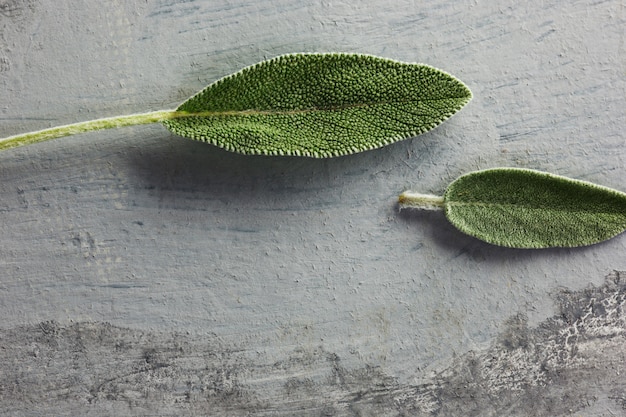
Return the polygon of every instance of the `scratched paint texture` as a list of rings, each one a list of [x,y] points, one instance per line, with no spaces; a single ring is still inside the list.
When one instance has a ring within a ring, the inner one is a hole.
[[[162,415],[198,414],[215,415],[406,416],[569,416],[581,411],[586,415],[623,415],[626,408],[626,387],[623,381],[626,363],[623,345],[626,334],[626,271],[611,271],[603,285],[574,292],[561,290],[556,297],[559,314],[531,328],[525,315],[519,314],[506,321],[501,332],[488,348],[469,352],[454,358],[448,365],[419,382],[401,383],[378,366],[368,364],[358,369],[348,369],[337,354],[327,351],[322,344],[297,347],[275,362],[251,354],[247,347],[227,344],[214,335],[200,337],[178,332],[162,333],[123,328],[100,322],[78,323],[63,326],[52,320],[0,332],[5,342],[0,356],[3,360],[0,397],[7,415],[27,415],[44,407],[47,414],[93,415],[100,413]]]
[[[433,65],[460,77],[476,96],[466,108],[433,132],[376,151],[330,160],[239,156],[172,135],[157,125],[66,138],[0,154],[0,409],[1,415],[160,415],[469,415],[622,416],[626,410],[624,281],[626,238],[622,236],[588,248],[539,251],[510,250],[483,244],[452,229],[440,213],[398,213],[394,198],[406,188],[440,194],[451,180],[470,170],[504,165],[546,170],[624,190],[626,103],[625,7],[621,1],[374,1],[138,1],[0,0],[0,136],[93,118],[171,108],[212,81],[261,60],[288,52],[359,52]]]

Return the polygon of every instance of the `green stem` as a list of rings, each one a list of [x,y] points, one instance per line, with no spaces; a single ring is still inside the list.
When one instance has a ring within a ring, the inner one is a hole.
[[[439,210],[443,209],[445,204],[444,197],[427,194],[421,194],[409,191],[404,191],[399,197],[398,201],[400,208],[415,208],[425,210]]]
[[[98,119],[84,122],[80,122],[12,136],[0,140],[0,151],[20,146],[42,142],[48,140],[86,132],[134,125],[149,124],[171,119],[196,116],[201,115],[179,111],[171,110],[161,110],[152,112]]]

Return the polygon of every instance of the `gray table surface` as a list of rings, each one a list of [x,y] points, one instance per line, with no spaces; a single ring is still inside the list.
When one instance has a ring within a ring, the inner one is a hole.
[[[379,1],[109,0],[0,0],[0,137],[92,118],[171,108],[212,81],[264,59],[291,52],[359,52],[433,65],[459,77],[472,89],[475,98],[467,107],[434,131],[379,150],[328,160],[242,156],[172,135],[157,124],[69,137],[0,153],[0,414],[5,415],[419,415],[622,416],[626,407],[626,373],[625,235],[588,248],[533,251],[497,248],[456,232],[440,213],[399,212],[395,202],[401,190],[441,193],[450,181],[471,170],[503,165],[539,169],[624,190],[626,103],[625,5],[623,1]]]

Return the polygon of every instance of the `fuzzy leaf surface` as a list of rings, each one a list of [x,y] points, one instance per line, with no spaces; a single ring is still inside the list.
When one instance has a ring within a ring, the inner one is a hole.
[[[460,177],[447,188],[444,197],[444,207],[447,218],[461,231],[490,243],[502,246],[520,248],[572,247],[595,244],[615,236],[626,229],[626,193],[594,184],[533,170],[509,168],[498,168],[470,173]]]
[[[431,130],[462,108],[472,97],[470,90],[458,79],[442,71],[426,65],[405,63],[367,55],[331,53],[327,54],[297,54],[285,55],[253,65],[213,83],[180,105],[176,110],[199,115],[162,121],[167,128],[178,135],[206,142],[228,150],[244,154],[307,156],[320,158],[345,155],[381,147]]]

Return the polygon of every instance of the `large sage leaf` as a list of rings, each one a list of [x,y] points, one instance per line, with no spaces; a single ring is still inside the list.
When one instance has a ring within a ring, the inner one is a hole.
[[[450,222],[463,232],[493,244],[510,247],[522,248],[572,247],[594,244],[615,236],[626,229],[626,193],[586,182],[528,169],[499,168],[474,172],[460,177],[448,186],[443,199],[445,213]]]
[[[460,81],[444,72],[426,65],[405,63],[366,55],[333,53],[329,54],[294,54],[282,56],[252,66],[217,81],[187,100],[176,109],[177,113],[190,113],[185,117],[177,117],[161,121],[167,128],[178,135],[207,142],[231,151],[245,154],[288,155],[319,157],[339,156],[376,148],[425,132],[437,126],[463,107],[472,97],[470,90]]]
[[[244,154],[309,156],[322,158],[349,154],[379,147],[425,132],[437,126],[464,106],[472,97],[470,90],[461,82],[447,73],[425,65],[405,63],[366,55],[333,53],[329,54],[295,54],[282,56],[249,67],[215,82],[186,101],[174,110],[161,110],[74,123],[16,135],[0,139],[0,151],[70,135],[111,128],[160,122],[176,134],[210,143],[228,150]]]

